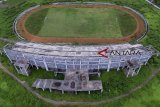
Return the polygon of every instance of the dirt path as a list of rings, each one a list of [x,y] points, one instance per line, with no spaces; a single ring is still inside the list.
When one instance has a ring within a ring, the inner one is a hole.
[[[0,63],[0,69],[3,69],[1,70],[15,80],[21,85],[28,91],[32,93],[34,95],[39,99],[47,103],[49,103],[53,105],[97,105],[105,103],[107,103],[122,99],[123,98],[129,96],[138,90],[142,88],[148,84],[160,71],[160,68],[155,70],[156,71],[152,71],[152,74],[141,84],[137,86],[128,92],[123,94],[119,96],[114,97],[107,99],[105,99],[100,101],[88,102],[90,101],[86,102],[82,102],[74,101],[76,102],[68,101],[58,101],[47,98],[42,96],[31,88],[26,82],[21,80],[12,73]]]
[[[139,38],[144,34],[145,30],[145,23],[143,19],[136,13],[129,9],[122,6],[114,5],[110,5],[94,4],[90,5],[82,4],[54,4],[50,5],[44,5],[30,11],[22,16],[19,20],[16,27],[17,27],[17,32],[24,38],[29,41],[35,42],[52,43],[94,43],[98,44],[111,43],[120,43],[129,42],[133,40],[135,40]],[[127,12],[130,15],[135,18],[137,24],[137,28],[136,29],[133,33],[133,34],[123,37],[117,38],[102,38],[94,37],[96,38],[78,37],[73,38],[71,37],[41,37],[37,35],[34,35],[28,32],[25,27],[25,23],[29,16],[33,14],[33,13],[46,8],[66,8],[64,7],[71,8],[112,8]]]

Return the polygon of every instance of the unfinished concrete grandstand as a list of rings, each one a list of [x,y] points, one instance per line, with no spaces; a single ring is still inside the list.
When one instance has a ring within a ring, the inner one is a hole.
[[[73,45],[52,45],[33,43],[22,42],[18,42],[13,45],[8,45],[4,47],[4,51],[7,56],[14,65],[19,74],[28,75],[31,73],[29,69],[31,67],[36,67],[37,69],[42,68],[52,72],[65,74],[64,80],[38,79],[33,83],[33,87],[39,88],[53,90],[51,89],[62,90],[62,94],[65,91],[88,91],[99,90],[103,91],[102,85],[102,81],[89,81],[89,74],[96,74],[100,76],[101,70],[105,70],[109,72],[112,69],[117,69],[117,71],[124,68],[124,72],[128,78],[128,76],[134,76],[138,74],[141,66],[147,64],[148,60],[154,55],[156,50],[151,46],[145,47],[140,44],[133,45],[129,44],[107,45],[86,45],[88,46],[81,45],[77,46]],[[65,86],[66,81],[69,86]],[[98,53],[101,52],[101,54]],[[53,84],[59,84],[58,85]]]

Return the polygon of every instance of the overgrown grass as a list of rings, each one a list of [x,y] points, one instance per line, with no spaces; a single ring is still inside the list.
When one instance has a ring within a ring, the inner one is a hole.
[[[40,100],[39,100],[34,96],[26,90],[20,85],[15,81],[7,75],[3,73],[1,69],[0,70],[0,107],[43,107],[45,106],[50,107],[48,106],[50,105],[46,104]]]
[[[154,0],[155,4],[160,5],[160,0]]]
[[[46,10],[41,10],[35,13],[30,16],[26,23],[26,27],[30,33],[31,32],[33,34],[37,34],[38,36],[49,37],[111,37],[115,38],[117,37],[128,36],[128,34],[132,34],[135,31],[136,27],[136,22],[134,18],[127,13],[119,10],[107,8],[101,9],[103,8],[49,8],[47,15],[45,11]],[[120,29],[128,29],[126,30],[120,31],[122,30]],[[121,20],[124,18],[123,22]],[[124,25],[123,27],[123,23],[125,23]]]
[[[91,106],[94,107],[159,107],[160,103],[159,100],[160,102],[160,97],[159,99],[160,94],[159,89],[160,91],[160,83],[159,85],[160,81],[160,74],[158,74],[158,76],[153,79],[153,80],[149,82],[149,84],[142,89],[136,92],[130,96],[120,100],[109,103],[103,104],[96,106]],[[83,107],[80,105],[78,106],[69,106],[72,107]],[[89,106],[82,106],[85,107],[91,107]]]
[[[36,34],[34,35],[38,34],[41,29],[41,28],[44,24],[44,21],[46,16],[48,12],[48,9],[44,9],[42,10],[32,14],[28,19],[25,24],[27,30],[33,34]]]
[[[6,2],[10,7],[13,6],[14,6],[27,0],[7,0]]]
[[[123,36],[127,36],[133,33],[136,29],[136,25],[137,25],[134,18],[131,16],[126,14],[122,14],[117,17],[119,17],[118,20],[121,32]]]
[[[3,107],[24,107],[45,107],[45,106],[49,107],[49,105],[46,105],[43,101],[39,100],[31,94],[29,93],[21,86],[15,81],[5,74],[0,70],[0,106]],[[159,94],[160,86],[160,73],[158,76],[145,87],[137,92],[136,92],[131,96],[108,104],[104,104],[96,106],[91,106],[94,107],[118,107],[139,107],[159,107],[160,104],[159,103],[160,97],[159,99],[160,93]],[[89,106],[84,106],[81,105],[77,106],[62,106],[65,107],[91,107]],[[51,92],[50,94],[52,94]]]
[[[92,91],[90,95],[85,92],[79,92],[78,95],[75,95],[75,93],[66,92],[63,96],[61,93],[61,91],[54,91],[51,93],[50,94],[49,90],[44,91],[36,89],[35,90],[42,95],[50,98],[56,100],[76,101],[96,101],[108,98],[122,94],[129,91],[131,89],[145,81],[149,76],[151,73],[147,66],[144,66],[140,72],[138,76],[132,77],[127,78],[124,74],[122,70],[121,71],[111,70],[110,72],[104,71],[102,73],[101,77],[95,76],[90,76],[91,81],[92,80],[99,79],[97,80],[102,80],[103,85],[103,89],[104,89],[103,93],[100,93],[100,91],[93,92]],[[1,57],[1,60],[2,62],[8,69],[22,80],[23,80],[29,83],[30,87],[36,79],[40,78],[41,79],[62,79],[64,78],[63,75],[58,75],[58,77],[57,78],[54,74],[54,72],[46,72],[46,70],[42,69],[37,70],[34,68],[30,70],[32,70],[32,74],[29,77],[23,76],[17,73],[12,64],[10,64],[6,57]]]
[[[18,15],[19,14],[25,10],[26,9],[36,4],[31,3],[21,2],[20,2],[17,4],[12,6],[8,6],[10,7],[0,9],[0,37],[2,37],[12,39],[18,39],[13,30],[13,23],[15,19]]]

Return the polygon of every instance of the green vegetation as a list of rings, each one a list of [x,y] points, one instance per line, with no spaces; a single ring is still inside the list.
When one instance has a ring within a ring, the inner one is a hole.
[[[3,73],[1,69],[0,70],[0,107],[42,107],[46,106],[48,107],[50,106],[46,104],[40,100],[39,100],[26,90],[20,85],[15,81],[7,75]]]
[[[118,37],[127,36],[135,31],[136,27],[136,22],[134,18],[127,13],[119,10],[106,8],[50,8],[49,10],[45,9],[32,14],[29,18],[26,23],[26,27],[30,33],[31,32],[33,34],[37,34],[38,36],[59,37]]]
[[[14,6],[25,1],[26,0],[8,0],[6,1],[9,6]]]
[[[0,98],[0,106],[3,107],[12,107],[14,106],[19,107],[23,106],[26,107],[30,106],[39,107],[50,106],[48,105],[47,105],[43,102],[37,99],[36,97],[29,93],[21,86],[15,81],[13,80],[5,74],[0,70]],[[160,83],[159,85],[160,79],[160,74],[150,82],[147,86],[130,96],[112,103],[99,105],[101,107],[135,107],[133,106],[140,107],[150,107],[150,106],[154,107],[158,107],[160,98],[159,99],[160,93],[159,94],[160,87]],[[147,77],[144,75],[150,75],[147,73],[151,71],[147,68],[149,67],[145,67],[141,70],[140,78],[139,75],[136,77],[134,77],[133,81],[129,81],[133,79],[131,78],[120,78],[123,80],[118,79],[122,76],[120,72],[112,72],[106,73],[108,72],[103,72],[102,76],[100,77],[103,81],[110,80],[104,87],[112,89],[111,90],[111,92],[107,92],[107,96],[118,92],[122,89],[124,89],[128,86],[133,85],[137,82],[143,80],[142,78]],[[51,93],[46,90],[47,91],[38,90],[38,92],[44,96],[50,97],[54,99],[59,99],[64,100],[68,95],[68,99],[73,100],[75,100],[74,97],[77,99],[77,96],[80,101],[81,101],[87,98],[88,98],[88,96],[92,97],[97,95],[97,99],[100,98],[101,94],[95,93],[91,93],[91,96],[86,93],[78,93],[78,96],[73,93],[66,93],[63,95],[59,92],[53,92]],[[26,77],[21,75],[18,75],[15,71],[11,65],[9,68],[9,63],[4,60],[7,58],[1,57],[3,64],[6,66],[22,80],[28,80],[26,81],[30,83],[35,79],[37,79],[35,77],[45,78],[49,78],[53,77],[54,79],[54,74],[50,72],[46,73],[46,71],[42,70],[38,71],[34,69],[30,79],[30,77]],[[150,63],[154,63],[153,62],[157,63],[156,65],[154,64],[148,65],[151,67],[157,68],[156,66],[160,64],[151,59]],[[77,106],[72,106],[75,107],[91,107],[89,106],[84,106],[81,105]],[[90,77],[95,79],[98,77]],[[128,80],[127,84],[126,84],[125,80]],[[61,75],[60,77],[56,77],[59,78],[63,78]],[[73,107],[71,106],[63,106],[66,107]],[[94,106],[92,107],[96,107],[98,106]],[[81,97],[81,98],[78,97],[82,96]]]
[[[133,33],[134,31],[135,29],[136,31],[136,24],[135,19],[130,16],[131,15],[125,15],[123,14],[118,16],[120,17],[116,19],[118,19],[118,20],[121,32],[121,33],[123,36],[127,36]]]
[[[9,5],[9,7],[0,9],[0,37],[3,37],[13,39],[17,39],[17,36],[14,34],[13,29],[13,23],[15,19],[18,15],[19,14],[25,10],[26,9],[36,4],[31,3],[21,2],[20,2],[19,4],[15,5],[10,7]]]
[[[122,70],[119,71],[113,70],[109,72],[105,71],[102,71],[102,73],[101,77],[95,76],[97,75],[90,76],[91,81],[92,79],[97,80],[95,79],[102,80],[103,85],[103,89],[104,89],[103,93],[100,93],[100,91],[93,92],[92,91],[90,95],[86,92],[79,92],[78,95],[75,95],[75,93],[67,93],[67,92],[63,95],[62,96],[61,91],[54,91],[51,93],[50,94],[49,90],[43,91],[40,89],[34,89],[42,95],[48,97],[52,99],[58,100],[75,101],[96,101],[101,100],[115,96],[122,94],[129,91],[130,90],[136,86],[140,84],[146,80],[149,76],[151,74],[150,69],[146,66],[144,66],[140,72],[138,76],[128,78],[127,79]],[[55,75],[54,77],[54,72],[46,72],[46,70],[42,69],[36,70],[34,67],[32,70],[32,74],[28,77],[18,74],[12,65],[8,63],[10,62],[5,60],[7,59],[4,55],[1,59],[2,63],[12,72],[22,80],[26,81],[31,87],[33,83],[37,78],[46,79],[62,79],[64,78],[62,74],[60,76],[60,74],[56,77]]]
[[[160,0],[154,0],[155,4],[160,5]]]
[[[4,74],[0,69],[0,106],[3,107],[24,107],[46,107],[44,106],[50,107],[50,106],[46,104],[40,100],[39,101],[36,97],[29,93],[15,81],[11,79],[8,75]],[[159,99],[160,93],[159,94],[160,86],[160,75],[159,75],[155,78],[149,83],[146,87],[139,91],[135,93],[131,96],[126,98],[119,101],[114,102],[107,104],[99,105],[99,106],[100,107],[136,107],[159,107],[160,103],[159,104],[160,97]],[[72,106],[75,107],[91,107],[89,106],[84,106],[81,105],[77,106]],[[66,107],[73,107],[71,106],[63,106]],[[98,106],[92,106],[93,107],[98,107]],[[50,94],[52,94],[51,92]]]
[[[43,107],[47,106],[48,107],[50,105],[46,105],[43,101],[38,100],[36,97],[31,94],[9,77],[0,70],[0,107]],[[160,37],[160,17],[160,11],[152,6],[146,3],[145,0],[91,0],[89,1],[96,1],[101,2],[99,1],[109,2],[121,5],[125,5],[137,10],[145,16],[149,24],[149,32],[145,38],[139,42],[145,45],[153,45],[156,49],[160,50],[160,41],[159,43]],[[99,105],[95,107],[130,107],[159,107],[160,103],[160,83],[160,74],[150,82],[147,86],[130,96],[112,103]],[[90,97],[87,97],[90,95],[86,94],[85,93],[83,97],[83,93],[78,93],[78,97],[82,95],[81,100],[93,97],[94,95],[93,99],[91,100],[95,100],[100,96],[104,96],[108,97],[112,95],[117,95],[117,89],[119,94],[120,93],[121,93],[135,85],[140,80],[139,84],[140,83],[148,76],[150,71],[147,66],[145,66],[138,76],[133,78],[133,82],[132,80],[131,82],[132,78],[126,78],[122,77],[124,76],[122,72],[115,72],[103,73],[101,77],[103,81],[115,81],[111,83],[113,84],[105,85],[104,82],[103,83],[107,91],[108,85],[111,90],[112,88],[111,92],[112,93],[105,91],[107,92],[102,95],[98,95],[96,94],[100,94],[99,92],[93,93],[92,92]],[[24,10],[28,8],[36,3],[41,4],[41,3],[45,4],[49,2],[63,1],[65,0],[28,0],[28,1],[9,8],[6,8],[0,9],[0,37],[5,37],[11,39],[17,39],[13,32],[12,31],[12,23],[15,17]],[[9,60],[3,57],[5,56],[1,56],[0,60],[3,60],[3,62],[7,68],[16,74],[19,78],[23,80],[27,80],[29,84],[36,79],[33,76],[43,78],[51,78],[51,77],[55,78],[53,73],[49,73],[43,72],[43,70],[38,71],[34,69],[32,74],[31,77],[25,77],[17,74],[8,61]],[[151,68],[155,68],[160,66],[159,60],[157,56],[151,60],[149,64],[153,64],[151,65],[147,65]],[[52,94],[57,93],[62,96],[60,92],[56,92],[50,93],[46,90],[45,92],[38,90],[37,91],[46,96],[53,98],[53,95],[56,98],[57,96]],[[72,100],[77,96],[76,95],[69,93],[65,93],[64,96],[69,96],[68,100]],[[91,106],[87,106],[79,105],[75,107],[89,107]],[[7,43],[1,43],[1,47],[5,45]],[[96,77],[90,77],[93,79],[99,79]],[[129,86],[125,86],[124,82],[125,83],[128,83]],[[64,97],[58,97],[57,99],[61,99]],[[123,84],[124,88],[123,90],[123,88],[120,84]],[[58,78],[64,78],[61,76],[59,77],[55,77]],[[122,79],[119,84],[119,79]],[[74,0],[67,0],[70,1],[76,1]],[[69,106],[63,106],[66,107],[71,107]],[[121,91],[119,92],[118,88]],[[38,75],[36,76],[36,74],[40,74]],[[104,97],[100,97],[101,99]],[[140,76],[141,78],[137,77]],[[97,95],[97,98],[96,97],[95,95]],[[129,82],[130,80],[131,84]],[[155,65],[157,66],[152,66]],[[42,73],[37,73],[40,72]],[[131,83],[134,82],[136,83]],[[79,99],[81,98],[76,98]]]
[[[32,34],[39,34],[37,33],[41,30],[41,26],[45,25],[44,24],[44,20],[47,14],[48,10],[49,9],[44,9],[40,11],[39,11],[35,14],[31,15],[28,19],[25,24],[26,27],[27,25],[27,30],[30,32],[32,32]]]

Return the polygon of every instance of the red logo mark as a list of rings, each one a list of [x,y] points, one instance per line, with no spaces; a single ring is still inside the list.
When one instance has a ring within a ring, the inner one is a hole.
[[[108,48],[105,49],[100,51],[97,53],[103,57],[108,58],[107,54],[108,52],[107,53]]]

